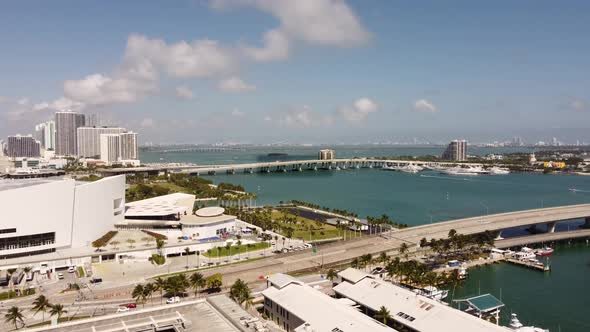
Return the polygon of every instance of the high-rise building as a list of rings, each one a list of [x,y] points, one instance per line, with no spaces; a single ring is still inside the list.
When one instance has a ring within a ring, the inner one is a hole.
[[[327,160],[334,159],[336,158],[335,151],[330,149],[324,149],[319,151],[318,158],[320,160]]]
[[[56,147],[55,145],[56,154],[62,156],[77,156],[77,128],[85,126],[85,118],[83,114],[70,111],[63,111],[61,112],[56,112],[55,116],[56,138]]]
[[[85,126],[90,127],[101,127],[99,115],[95,113],[85,114]]]
[[[24,136],[18,135],[13,136],[9,136],[7,140],[7,156],[12,158],[23,157],[40,157],[40,143],[38,140],[34,139],[32,135]]]
[[[123,128],[113,127],[94,127],[86,126],[77,128],[77,153],[78,157],[91,158],[98,158],[101,153],[100,138],[102,134],[121,134],[127,131]]]
[[[137,133],[131,132],[120,133],[120,160],[133,160],[138,159],[138,150],[137,137]]]
[[[37,125],[35,126],[36,134],[36,139],[40,141],[42,148],[46,150],[55,150],[55,121],[51,120]]]
[[[446,160],[461,161],[466,160],[467,140],[454,140],[451,141],[442,155],[442,159]]]
[[[118,134],[100,134],[100,159],[108,165],[110,165],[118,161],[120,157],[120,140],[121,136]]]

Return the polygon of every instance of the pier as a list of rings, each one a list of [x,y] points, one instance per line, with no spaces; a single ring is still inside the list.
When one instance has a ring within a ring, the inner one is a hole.
[[[550,265],[542,264],[520,260],[512,258],[506,258],[505,261],[509,263],[537,270],[544,272],[549,272],[550,270]]]

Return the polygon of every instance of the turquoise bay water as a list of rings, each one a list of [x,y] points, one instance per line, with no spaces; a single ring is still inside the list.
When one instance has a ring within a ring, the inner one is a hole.
[[[242,185],[249,191],[257,193],[257,204],[273,204],[292,199],[314,202],[324,206],[354,211],[361,216],[387,214],[397,221],[413,225],[492,213],[569,204],[590,203],[590,177],[562,175],[514,174],[503,176],[455,177],[429,172],[409,174],[371,169],[356,170],[222,175],[207,177],[216,183],[229,182]],[[590,249],[585,244],[569,247],[565,245],[558,246],[552,258],[553,272],[546,274],[516,266],[501,264],[471,270],[469,279],[455,291],[455,297],[489,292],[499,297],[508,305],[503,314],[517,312],[523,323],[549,328],[552,332],[590,332]],[[259,148],[227,152],[160,154],[152,152],[141,154],[142,162],[160,162],[161,157],[167,162],[190,162],[202,164],[222,164],[272,160],[267,154],[273,152],[288,153],[290,159],[316,159],[317,148]],[[361,147],[339,147],[336,154],[340,157],[357,157],[440,154],[440,148]],[[512,151],[504,149],[470,149],[469,154],[481,154]],[[569,188],[577,188],[579,192],[571,192]],[[562,229],[576,225],[562,225]]]

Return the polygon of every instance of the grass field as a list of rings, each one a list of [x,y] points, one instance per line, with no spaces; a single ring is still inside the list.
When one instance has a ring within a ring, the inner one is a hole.
[[[317,222],[300,216],[296,216],[298,222],[296,225],[290,224],[285,226],[294,227],[293,238],[302,239],[309,241],[311,236],[311,241],[327,239],[332,238],[336,238],[342,235],[342,231],[340,231],[334,226],[327,224]],[[282,219],[282,213],[278,211],[272,211],[272,219],[283,226],[280,220]],[[310,225],[312,229],[310,234],[309,229]],[[295,215],[289,214],[287,216],[293,216]]]
[[[212,249],[210,255],[207,251],[203,255],[207,257],[211,257],[215,258],[219,256],[226,256],[230,255],[230,251],[231,251],[231,255],[235,255],[249,252],[259,250],[270,247],[270,244],[265,242],[261,242],[259,243],[251,244],[249,247],[244,244],[239,246],[231,246],[230,250],[227,250],[226,247],[217,247],[221,250]]]

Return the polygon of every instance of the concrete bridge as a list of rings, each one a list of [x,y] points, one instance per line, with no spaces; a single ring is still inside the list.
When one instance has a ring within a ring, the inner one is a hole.
[[[459,164],[455,162],[449,162],[410,160],[391,160],[363,158],[350,158],[348,159],[314,160],[305,160],[262,162],[238,164],[214,165],[162,165],[131,168],[117,168],[101,170],[106,175],[137,173],[158,173],[163,172],[182,173],[196,175],[210,175],[223,174],[250,173],[261,172],[259,173],[282,172],[299,172],[309,170],[315,171],[320,170],[341,170],[367,168],[380,168],[386,165],[393,166],[403,166],[411,164],[428,167],[451,166]],[[478,166],[482,166],[482,164],[476,163],[460,163],[463,165]]]
[[[547,225],[547,229],[548,233],[554,233],[556,224],[561,221],[566,221],[578,219],[585,219],[585,226],[590,228],[590,204],[581,204],[577,205],[571,205],[527,210],[486,215],[424,225],[408,228],[394,233],[397,238],[410,242],[417,243],[423,238],[429,239],[434,238],[446,238],[451,228],[462,234],[472,234],[481,233],[487,231],[493,231],[498,233],[498,239],[500,239],[502,231],[509,228],[528,226],[534,228],[538,225]]]

